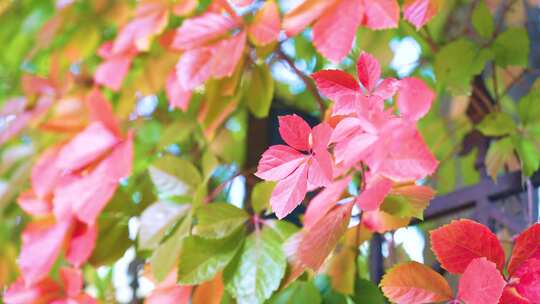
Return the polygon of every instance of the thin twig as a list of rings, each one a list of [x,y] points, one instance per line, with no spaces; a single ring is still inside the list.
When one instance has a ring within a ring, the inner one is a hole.
[[[227,185],[228,184],[233,181],[236,177],[241,176],[253,174],[256,170],[256,168],[251,168],[244,170],[240,171],[220,184],[215,188],[213,190],[205,199],[205,203],[208,203],[214,200],[224,189]]]
[[[315,85],[312,79],[306,75],[296,67],[293,60],[285,54],[281,48],[277,48],[275,54],[280,58],[285,61],[294,72],[304,83],[307,89],[313,96],[318,105],[320,112],[321,120],[324,116],[325,110],[324,102]]]
[[[497,104],[500,100],[500,97],[498,87],[497,73],[496,66],[494,61],[492,61],[492,72],[493,88],[495,97],[495,101]]]
[[[533,216],[533,205],[534,201],[533,196],[533,189],[534,189],[531,181],[528,177],[526,181],[527,187],[528,209],[528,226],[530,226],[535,223],[536,223],[537,219],[534,219]]]

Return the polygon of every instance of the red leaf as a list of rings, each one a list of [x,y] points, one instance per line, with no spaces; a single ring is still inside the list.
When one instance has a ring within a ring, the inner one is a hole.
[[[529,300],[533,303],[540,303],[540,259],[536,258],[525,260],[520,266],[514,273],[510,281],[517,281],[515,287],[518,293],[523,297]]]
[[[73,268],[64,267],[60,269],[60,274],[64,287],[65,292],[68,297],[75,297],[80,294],[83,287],[83,280],[81,271]]]
[[[363,51],[358,59],[357,66],[357,70],[359,79],[362,84],[367,90],[370,93],[374,91],[376,85],[380,78],[381,74],[381,68],[379,62],[370,54]]]
[[[533,257],[540,257],[540,224],[535,224],[527,229],[518,236],[516,240],[512,251],[512,255],[509,262],[508,267],[508,273],[512,276],[517,269],[527,260]]]
[[[61,289],[55,281],[49,278],[47,278],[33,285],[28,285],[20,278],[10,286],[3,295],[3,301],[7,304],[42,304],[49,303],[56,299],[60,298],[61,294]]]
[[[489,261],[484,257],[480,258],[477,258],[471,261],[465,270],[459,281],[458,299],[462,300],[466,304],[497,304],[502,294],[506,283],[500,272],[494,263]]]
[[[418,30],[433,18],[437,14],[438,8],[437,0],[405,0],[404,7],[404,18],[416,27],[417,31]]]
[[[314,21],[318,18],[332,5],[337,2],[330,0],[306,0],[284,15],[283,28],[286,32],[289,37],[296,35],[302,31]]]
[[[405,78],[400,81],[399,96],[397,100],[397,104],[401,115],[413,120],[418,120],[427,114],[435,98],[435,93],[421,80],[417,78]]]
[[[291,174],[289,176],[278,182],[273,191],[270,201],[273,210],[278,218],[281,219],[293,211],[301,202],[304,198],[307,191],[307,183],[308,167],[307,163],[303,163]]]
[[[94,79],[96,83],[107,87],[114,91],[118,91],[121,87],[123,81],[130,68],[133,59],[137,53],[136,50],[132,49],[123,53],[116,54],[112,53],[112,42],[107,42],[100,47],[98,54],[105,59],[95,70]]]
[[[302,231],[303,234],[298,248],[297,257],[301,265],[308,267],[316,271],[320,268],[324,261],[334,248],[339,240],[346,231],[350,218],[353,205],[352,202],[335,207],[308,229]]]
[[[501,297],[499,301],[499,304],[532,304],[529,300],[520,295],[516,288],[511,286],[512,285],[507,285],[504,289]]]
[[[446,280],[441,275],[425,265],[415,262],[408,262],[396,266],[389,270],[382,280],[380,285],[385,295],[393,302],[400,304],[419,304],[446,301],[452,299],[452,291]]]
[[[62,146],[53,146],[44,151],[40,156],[38,160],[35,164],[32,169],[32,174],[31,179],[32,189],[39,198],[44,198],[50,193],[51,193],[59,178],[61,174],[61,170],[56,166],[56,160],[61,147]]]
[[[430,234],[432,248],[443,268],[454,274],[462,274],[473,259],[484,257],[496,264],[497,268],[502,271],[505,260],[504,252],[496,236],[486,227],[476,222],[466,219],[453,221],[447,225],[431,231]]]
[[[192,50],[213,41],[227,33],[230,30],[237,26],[236,22],[229,17],[218,13],[209,12],[200,16],[187,19],[183,23],[180,28],[177,29],[175,38],[172,43],[171,47],[180,50]]]
[[[78,221],[76,221],[73,230],[68,246],[66,254],[66,258],[70,263],[76,267],[79,267],[89,259],[94,249],[96,243],[97,235],[97,226],[88,226],[88,225]]]
[[[400,11],[399,6],[396,0],[364,0],[365,12],[365,18],[363,24],[369,28],[376,30],[382,29],[395,28],[398,24]]]
[[[309,151],[311,147],[310,139],[311,128],[302,118],[295,114],[291,115],[279,116],[279,132],[283,140],[290,146],[300,151]]]
[[[315,82],[319,91],[325,96],[335,102],[334,109],[333,108],[334,115],[343,114],[349,114],[356,111],[355,104],[357,101],[357,96],[361,94],[359,85],[356,80],[351,75],[339,70],[323,70],[314,73],[311,75]],[[343,105],[352,104],[343,109]]]
[[[255,16],[253,22],[248,29],[248,34],[250,39],[255,45],[259,46],[263,46],[278,40],[281,24],[279,12],[277,5],[274,1],[267,1],[259,10]]]
[[[362,20],[363,11],[363,7],[360,0],[340,0],[319,18],[313,26],[313,43],[316,48],[323,56],[336,63],[342,60],[351,50],[357,29]]]

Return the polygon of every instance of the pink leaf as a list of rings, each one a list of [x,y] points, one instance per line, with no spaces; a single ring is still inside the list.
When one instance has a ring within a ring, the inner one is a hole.
[[[360,92],[360,88],[356,80],[351,75],[339,70],[324,70],[313,73],[311,76],[314,80],[318,89],[322,94],[336,103],[334,107],[334,114],[348,114],[356,111],[355,104],[357,97],[356,97]],[[348,104],[352,102],[352,106],[348,106],[344,111],[339,109],[345,104]]]
[[[365,12],[365,18],[363,22],[364,25],[371,29],[377,30],[382,29],[395,28],[398,24],[400,11],[399,6],[396,0],[364,0]]]
[[[177,76],[176,71],[172,71],[169,75],[167,79],[166,86],[166,92],[168,100],[170,105],[174,107],[179,108],[184,111],[188,110],[190,100],[192,95],[192,91],[185,89],[182,85],[178,80]]]
[[[187,19],[183,23],[180,28],[177,29],[175,38],[172,43],[172,47],[179,50],[192,50],[202,46],[222,36],[232,29],[237,26],[236,22],[229,17],[221,14],[210,12],[203,14],[203,15]]]
[[[522,263],[531,258],[535,257],[540,259],[540,224],[534,224],[519,235],[516,240],[508,266],[508,273],[512,276],[517,269],[520,268]]]
[[[176,73],[181,86],[186,90],[191,90],[201,85],[212,76],[212,63],[214,51],[208,47],[205,48],[191,49],[184,52],[176,66]]]
[[[399,96],[397,100],[397,105],[401,115],[415,121],[418,120],[427,114],[435,98],[435,93],[421,80],[417,78],[405,78],[400,81]]]
[[[68,246],[66,254],[66,258],[70,263],[76,267],[79,267],[89,259],[94,249],[96,243],[97,235],[97,226],[89,226],[86,224],[77,221],[73,230]]]
[[[299,166],[294,172],[284,179],[278,182],[273,191],[270,201],[273,210],[278,218],[281,219],[293,211],[301,202],[304,198],[307,191],[307,183],[308,167],[306,163]]]
[[[309,229],[333,207],[339,200],[342,194],[346,189],[351,179],[349,176],[345,178],[334,182],[324,189],[313,198],[310,202],[307,208],[304,218],[304,225],[305,229]]]
[[[18,205],[27,213],[33,216],[44,216],[48,215],[52,210],[51,202],[44,198],[40,198],[35,195],[32,190],[28,190],[21,193],[17,200]]]
[[[135,50],[130,50],[124,53],[112,54],[112,43],[105,43],[98,52],[105,60],[97,67],[94,76],[95,82],[99,84],[107,87],[114,91],[118,91],[120,88],[125,77],[129,70],[133,59],[137,53]]]
[[[283,22],[283,28],[288,36],[291,37],[296,35],[302,31],[314,21],[318,18],[332,5],[337,1],[325,0],[304,0],[301,4],[294,8],[292,10],[285,14]]]
[[[404,7],[404,18],[416,27],[417,31],[418,30],[433,18],[437,13],[438,9],[438,5],[436,0],[405,0]]]
[[[485,226],[471,220],[463,219],[454,221],[449,224],[431,231],[430,234],[432,248],[443,268],[454,274],[462,274],[473,259],[484,257],[496,264],[498,270],[502,270],[505,262],[505,256],[502,248],[496,236]]]
[[[300,117],[295,114],[291,115],[279,116],[279,132],[283,140],[290,146],[297,150],[302,151],[309,151],[311,147],[310,140],[309,141],[311,130],[310,126]]]
[[[366,88],[369,93],[373,92],[381,76],[381,68],[379,62],[370,54],[363,51],[358,59],[357,66],[357,70],[360,83]]]
[[[363,10],[360,0],[340,0],[319,18],[313,26],[313,43],[317,50],[325,57],[336,63],[342,60],[351,50],[357,29],[362,20]]]
[[[51,193],[58,180],[60,176],[61,172],[56,165],[56,161],[58,153],[60,150],[60,146],[54,146],[44,151],[40,156],[38,160],[32,169],[32,174],[31,178],[32,188],[36,195],[37,196],[42,198],[46,197],[50,193]]]
[[[494,263],[489,261],[484,257],[481,258],[477,258],[471,261],[465,270],[459,281],[458,299],[462,300],[466,304],[498,304],[506,283],[504,279]]]
[[[311,138],[312,142],[311,146],[315,153],[322,151],[327,151],[328,147],[332,134],[333,130],[331,126],[327,122],[323,122],[313,128],[311,132]]]
[[[365,190],[360,193],[355,202],[363,211],[372,211],[378,209],[384,200],[385,197],[389,194],[393,184],[392,181],[383,177],[375,177],[371,178],[367,185]]]
[[[213,46],[213,57],[211,71],[212,76],[218,79],[231,76],[234,72],[241,59],[244,52],[246,41],[246,34],[244,30],[234,37],[220,41],[216,46]]]
[[[120,137],[121,133],[118,121],[114,115],[114,113],[111,102],[110,103],[97,88],[94,88],[86,97],[85,101],[88,108],[89,114],[91,120],[101,122],[109,131],[113,132],[115,136]]]
[[[278,181],[288,176],[302,163],[306,160],[306,156],[303,154],[285,145],[274,145],[264,152],[258,166],[258,171],[254,174],[259,178],[272,181]]]
[[[237,6],[242,7],[243,7],[251,5],[254,1],[255,0],[231,0],[232,3]]]
[[[391,215],[381,210],[375,210],[373,211],[367,211],[363,213],[362,224],[368,229],[375,232],[382,233],[404,227],[408,225],[410,221],[409,217],[404,218],[396,216]]]
[[[384,100],[388,99],[393,97],[399,88],[401,82],[396,79],[392,78],[388,78],[386,79],[385,79],[381,82],[373,93],[373,95],[377,96]]]
[[[56,223],[48,221],[32,222],[26,227],[22,234],[22,245],[20,254],[18,260],[18,264],[21,270],[25,282],[28,286],[38,282],[47,276],[52,266],[56,260],[62,248],[66,236],[71,224],[71,220],[61,221]]]
[[[326,186],[331,183],[333,175],[333,171],[331,155],[328,151],[320,151],[313,155],[311,159],[311,163],[308,170],[308,181],[310,190],[317,188]]]
[[[122,53],[134,48],[140,51],[147,51],[150,46],[151,38],[156,35],[162,32],[166,26],[168,21],[168,7],[162,3],[156,2],[149,2],[145,3],[141,3],[137,9],[135,18],[125,26],[120,31],[114,42],[113,49],[113,53]]]
[[[192,286],[183,286],[177,285],[164,288],[156,288],[147,298],[144,303],[147,304],[177,303],[180,304],[188,304],[191,294]]]
[[[94,122],[73,138],[59,151],[59,155],[56,159],[56,165],[59,169],[69,171],[75,171],[87,165],[99,157],[105,152],[114,146],[118,142],[118,138],[100,122]]]
[[[255,16],[253,23],[249,26],[248,30],[248,34],[251,41],[253,41],[255,45],[259,46],[263,46],[278,40],[281,24],[279,12],[277,5],[274,1],[267,1],[259,10]]]

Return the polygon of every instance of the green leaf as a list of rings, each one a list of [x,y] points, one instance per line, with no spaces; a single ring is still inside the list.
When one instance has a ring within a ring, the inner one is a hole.
[[[267,65],[263,63],[264,64],[255,64],[252,70],[244,73],[243,84],[244,88],[242,97],[247,104],[250,111],[256,118],[263,118],[267,116],[272,102],[274,91],[274,81]]]
[[[161,125],[158,121],[154,120],[150,120],[150,121],[145,122],[137,132],[136,135],[137,139],[142,143],[149,145],[154,145],[160,140],[161,132]]]
[[[282,248],[282,239],[273,229],[264,227],[260,232],[256,231],[247,238],[239,257],[238,264],[231,263],[224,272],[224,279],[227,289],[237,300],[238,304],[262,303],[271,296],[274,291],[278,289],[281,280],[285,274],[287,262],[285,254]]]
[[[512,141],[510,137],[506,137],[502,139],[495,142],[491,142],[486,157],[485,162],[488,174],[492,177],[493,180],[496,180],[498,173],[503,166],[508,160],[514,156],[514,147]]]
[[[98,234],[96,246],[89,261],[93,266],[99,266],[113,263],[123,256],[125,252],[134,242],[129,238],[128,222],[128,218],[123,216],[119,217],[112,214],[103,213],[98,219]],[[110,249],[114,247],[114,251]]]
[[[219,162],[215,155],[209,150],[206,150],[202,157],[202,170],[204,178],[206,182],[212,175],[215,170],[219,165]]]
[[[445,45],[436,55],[434,64],[437,82],[441,88],[445,86],[456,95],[470,92],[470,84],[472,77],[482,71],[487,61],[493,58],[493,53],[487,49],[482,49],[477,45],[470,41],[462,38]]]
[[[257,183],[254,187],[252,191],[251,197],[251,201],[252,207],[255,213],[259,213],[263,211],[268,208],[271,195],[276,184],[275,182],[267,181]]]
[[[311,282],[296,281],[289,286],[272,297],[269,302],[271,304],[293,304],[300,303],[319,304],[322,300],[319,292],[315,285]]]
[[[535,122],[540,121],[540,91],[532,89],[529,94],[525,96],[519,101],[518,106],[518,112],[521,122],[525,125]]]
[[[423,219],[423,212],[429,202],[429,201],[425,202],[425,205],[413,205],[406,197],[395,195],[390,195],[385,198],[383,203],[380,209],[392,215],[404,218],[409,217],[415,217],[419,219]]]
[[[176,265],[178,257],[182,248],[184,239],[189,233],[191,229],[192,221],[191,213],[189,213],[181,222],[176,229],[153,253],[150,259],[150,261],[152,272],[157,281],[163,281],[169,273],[173,270]]]
[[[244,229],[241,228],[227,238],[219,239],[208,239],[195,235],[185,238],[180,254],[178,268],[178,278],[180,284],[189,285],[194,285],[211,279],[231,261],[235,254],[242,245],[244,240]]]
[[[487,39],[491,37],[493,34],[495,26],[493,17],[492,17],[491,13],[486,5],[484,1],[480,1],[476,7],[473,12],[472,19],[472,23],[474,28],[478,34],[482,37]]]
[[[138,239],[140,249],[155,249],[167,231],[178,219],[187,214],[190,209],[190,205],[186,204],[177,204],[163,201],[161,202],[156,202],[145,209],[140,218],[140,223]]]
[[[347,297],[343,294],[337,292],[332,289],[331,280],[328,275],[317,275],[314,280],[314,282],[319,291],[322,296],[322,304],[347,304],[348,302]]]
[[[230,234],[245,223],[245,221],[249,219],[249,215],[244,210],[227,203],[214,203],[210,204],[204,205],[196,209],[195,215],[197,220],[197,224],[194,229],[194,234],[204,237],[211,238],[222,238]]]
[[[509,28],[498,36],[497,37],[492,46],[495,56],[495,61],[499,66],[506,67],[512,65],[526,67],[528,66],[528,61],[530,45],[528,34],[525,28]]]
[[[198,170],[193,164],[186,160],[168,155],[158,159],[149,167],[149,171],[152,181],[156,187],[161,197],[183,196],[192,192],[196,186],[202,182],[202,179]]]
[[[274,230],[279,235],[283,242],[284,241],[286,240],[294,234],[299,231],[299,228],[293,224],[289,222],[277,220],[266,220],[265,225],[270,228]]]
[[[193,132],[195,125],[194,121],[189,119],[186,117],[182,117],[182,119],[175,120],[172,124],[169,125],[164,129],[159,142],[158,147],[162,149],[172,144],[186,140],[191,133]]]
[[[360,278],[358,278],[355,283],[355,293],[353,299],[355,303],[385,304],[386,303],[385,299],[381,291],[375,284],[368,280]]]
[[[477,126],[477,129],[482,133],[487,136],[502,136],[515,133],[516,131],[516,125],[511,116],[503,112],[492,112],[485,117]]]
[[[540,165],[540,161],[539,152],[534,143],[527,139],[517,136],[513,136],[512,141],[520,159],[521,164],[522,168],[523,174],[527,176],[531,176],[537,170]]]

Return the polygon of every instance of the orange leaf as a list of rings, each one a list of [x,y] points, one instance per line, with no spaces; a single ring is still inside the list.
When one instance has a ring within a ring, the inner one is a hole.
[[[343,205],[337,206],[330,211],[308,230],[303,231],[304,234],[299,244],[297,256],[300,263],[314,270],[318,270],[324,261],[334,248],[339,240],[346,231],[351,214],[353,202]]]
[[[416,304],[438,302],[450,300],[453,294],[451,289],[446,280],[439,274],[430,268],[422,264],[415,262],[400,264],[392,268],[383,278],[380,285],[385,295],[393,302],[400,304]]]
[[[441,264],[443,268],[454,274],[460,274],[464,272],[466,268],[473,259],[481,257],[485,257],[496,264],[498,269],[502,271],[505,260],[504,252],[496,236],[488,228],[483,225],[471,220],[463,219],[464,220],[453,221],[449,224],[430,232],[432,248]]]

